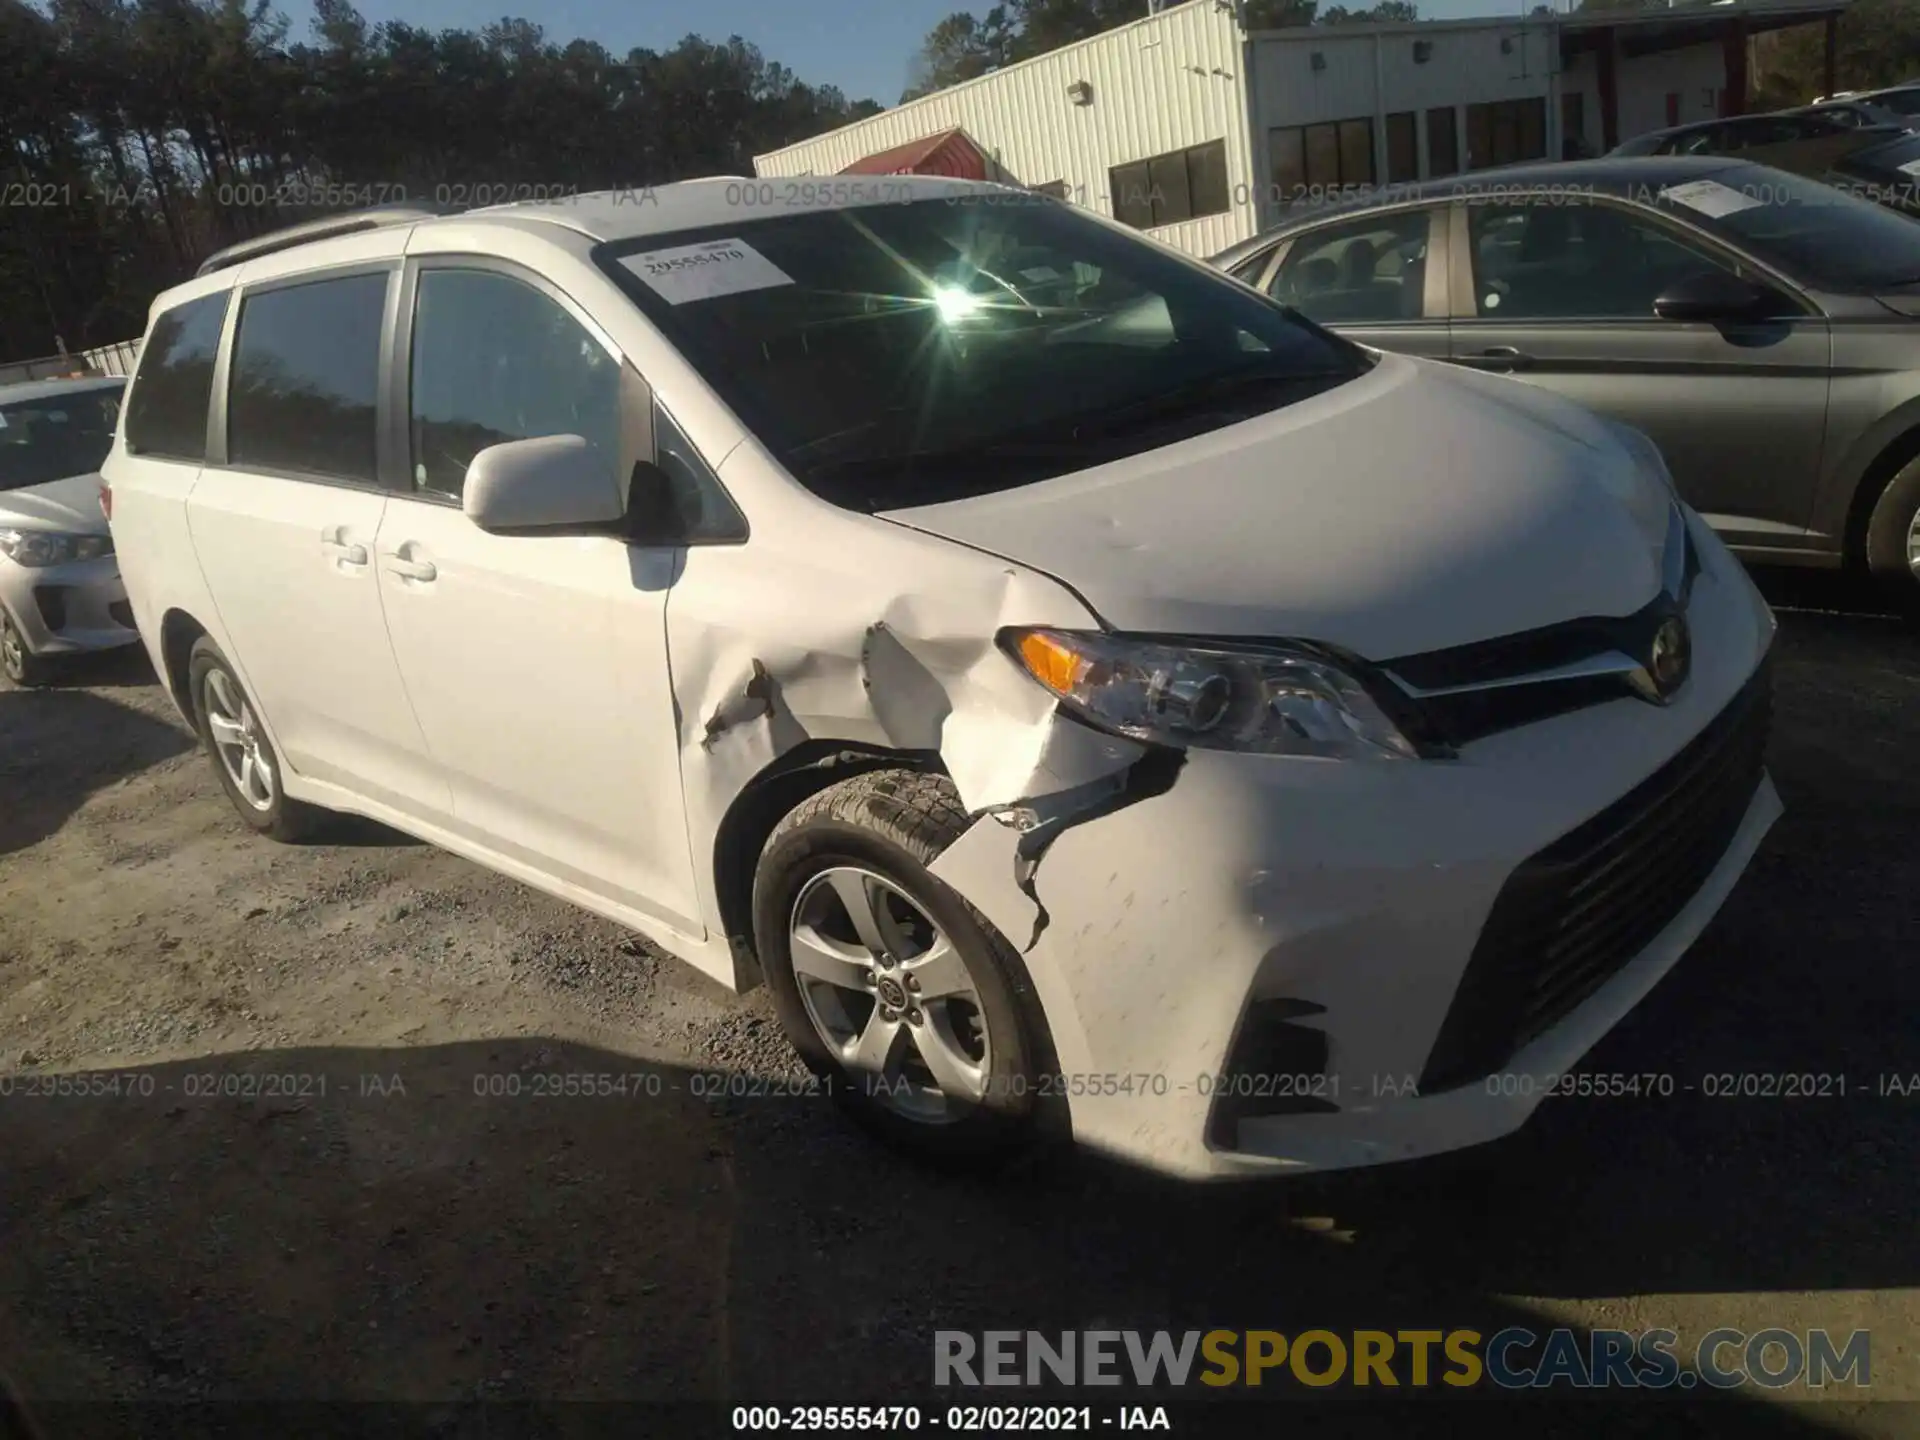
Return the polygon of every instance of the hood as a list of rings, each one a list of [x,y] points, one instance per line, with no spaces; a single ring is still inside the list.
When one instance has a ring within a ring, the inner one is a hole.
[[[1127,631],[1315,640],[1381,659],[1487,639],[1584,616],[1622,616],[1641,609],[1658,591],[1671,497],[1664,481],[1631,454],[1608,421],[1524,382],[1386,354],[1369,374],[1312,399],[1174,445],[1067,476],[995,494],[888,513],[885,518],[979,548],[1050,574],[1077,590],[1110,627]]]
[[[108,534],[109,526],[100,510],[99,495],[101,477],[95,473],[66,478],[16,490],[0,491],[0,523],[19,523],[31,528],[52,530],[74,534]]]

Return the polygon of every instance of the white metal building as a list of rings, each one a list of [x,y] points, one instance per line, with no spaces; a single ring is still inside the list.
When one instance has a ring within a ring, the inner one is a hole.
[[[1825,23],[1831,75],[1834,20],[1849,0],[1725,0],[1678,9],[1246,32],[1231,0],[1191,0],[1158,14],[756,159],[760,176],[916,173],[971,174],[1049,190],[1132,223],[1194,253],[1212,254],[1270,224],[1280,206],[1304,193],[1432,178],[1529,159],[1599,152],[1648,129],[1741,112],[1746,105],[1748,37],[1792,25]]]

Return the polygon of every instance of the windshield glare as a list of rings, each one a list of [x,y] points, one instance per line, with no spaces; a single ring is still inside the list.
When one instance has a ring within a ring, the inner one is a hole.
[[[1842,293],[1860,293],[1920,282],[1920,223],[1871,201],[1808,179],[1773,170],[1716,173],[1713,179],[1754,203],[1710,219],[1694,208],[1663,200],[1673,213],[1710,231],[1722,231],[1732,242],[1807,284]]]
[[[789,215],[605,246],[600,261],[797,478],[835,503],[872,510],[921,504],[1025,484],[1216,428],[1342,382],[1367,368],[1365,352],[1211,272],[1039,196],[995,194]],[[687,276],[693,246],[720,257]]]
[[[15,490],[98,471],[112,447],[122,388],[117,386],[0,404],[0,491]]]

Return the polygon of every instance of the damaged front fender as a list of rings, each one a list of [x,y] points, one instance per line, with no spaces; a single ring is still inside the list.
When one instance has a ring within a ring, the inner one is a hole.
[[[695,856],[710,855],[729,809],[757,779],[798,747],[816,741],[939,758],[970,816],[1013,840],[1000,879],[975,878],[976,858],[993,848],[966,836],[935,871],[988,914],[1015,944],[1028,949],[1047,923],[1034,878],[1046,848],[1063,829],[1128,801],[1137,766],[1150,787],[1167,764],[1167,752],[1097,731],[1058,712],[1054,699],[999,648],[995,637],[1007,626],[1097,627],[1100,622],[1068,588],[1045,576],[885,521],[845,516],[864,531],[857,570],[842,569],[816,548],[803,553],[754,545],[693,550],[669,600],[667,624],[689,838]],[[725,928],[714,877],[701,873],[709,922]],[[1003,878],[1020,898],[1016,907],[994,893]]]

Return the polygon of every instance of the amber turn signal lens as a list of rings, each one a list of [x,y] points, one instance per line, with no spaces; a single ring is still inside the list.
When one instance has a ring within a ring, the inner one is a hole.
[[[1022,661],[1037,680],[1055,693],[1063,695],[1071,693],[1080,674],[1083,662],[1080,656],[1059,637],[1044,631],[1027,631],[1020,637],[1017,648]]]

